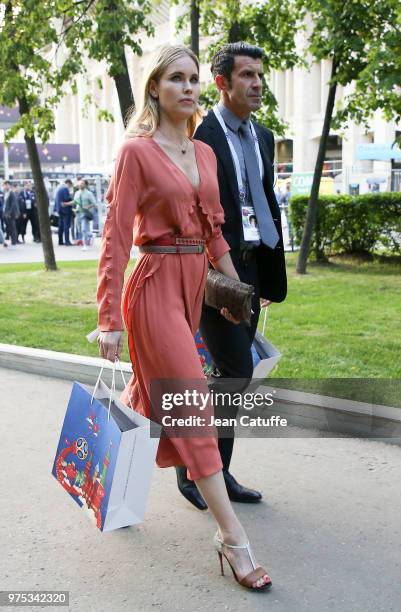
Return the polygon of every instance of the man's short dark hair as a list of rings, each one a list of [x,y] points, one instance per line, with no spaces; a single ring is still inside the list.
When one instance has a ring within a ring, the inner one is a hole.
[[[65,184],[68,184],[72,186],[72,184],[73,184],[71,179],[66,179],[65,182]]]
[[[231,85],[231,77],[234,66],[235,58],[237,56],[243,56],[250,57],[254,59],[263,59],[263,50],[259,47],[243,42],[237,42],[224,45],[220,50],[216,52],[212,59],[211,70],[214,78],[219,74],[225,77]]]
[[[7,185],[11,186],[11,182],[8,180],[4,180],[3,183],[3,185]]]

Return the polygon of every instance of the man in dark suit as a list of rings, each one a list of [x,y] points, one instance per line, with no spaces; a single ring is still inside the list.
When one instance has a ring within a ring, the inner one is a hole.
[[[254,285],[255,291],[252,307],[253,311],[250,328],[243,324],[235,325],[223,317],[218,310],[203,306],[200,330],[216,367],[216,375],[210,386],[215,391],[223,391],[228,381],[230,392],[245,391],[253,374],[253,363],[251,349],[256,330],[261,307],[266,307],[272,302],[280,302],[285,299],[287,290],[284,250],[279,209],[273,189],[274,136],[270,130],[250,120],[251,113],[259,109],[262,101],[263,71],[263,52],[260,48],[242,42],[225,45],[213,58],[211,70],[220,93],[220,103],[204,119],[194,136],[211,146],[217,157],[220,198],[225,214],[225,222],[221,230],[231,249],[231,256],[241,281]],[[223,464],[223,472],[229,497],[232,501],[253,503],[261,500],[261,493],[240,485],[229,471],[234,441],[234,431],[226,428],[219,431],[219,448]],[[200,510],[208,507],[193,482],[187,479],[185,467],[177,467],[178,487],[182,494]],[[236,416],[235,408],[228,414],[215,404],[216,416]]]
[[[12,188],[11,182],[7,180],[3,182],[4,196],[4,217],[7,228],[7,233],[11,238],[11,244],[10,248],[15,249],[17,244],[17,222],[20,214],[17,197]]]
[[[72,208],[74,203],[71,194],[72,186],[72,182],[70,179],[66,179],[64,185],[58,187],[55,197],[55,204],[54,209],[59,215],[58,238],[58,245],[72,246],[70,239],[70,229],[72,217]]]
[[[24,187],[20,192],[19,197],[19,204],[21,212],[25,215],[24,222],[26,231],[28,220],[31,224],[33,240],[35,242],[40,242],[40,236],[38,214],[36,204],[36,196],[30,181],[26,181]],[[25,237],[25,230],[23,234]]]
[[[2,190],[0,188],[0,228],[4,233],[5,229],[5,226],[3,214],[4,212],[4,194]]]

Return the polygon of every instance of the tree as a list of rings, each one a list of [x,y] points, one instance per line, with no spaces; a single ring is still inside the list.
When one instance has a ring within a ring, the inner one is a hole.
[[[197,0],[199,32],[209,39],[206,53],[201,54],[208,62],[219,47],[229,42],[234,42],[242,40],[261,47],[264,51],[266,56],[265,66],[266,72],[266,81],[271,70],[283,70],[294,67],[299,61],[294,40],[296,32],[297,16],[296,8],[293,0],[256,0],[252,2],[242,2],[238,0]],[[257,114],[257,119],[266,124],[278,135],[284,135],[286,126],[278,116],[278,105],[275,97],[266,83],[261,110]],[[207,106],[213,105],[218,99],[218,93],[214,85],[207,87],[201,97],[201,102]],[[186,27],[190,17],[192,22],[192,0],[185,0],[184,4],[188,10],[177,20],[177,29],[181,30]],[[173,0],[173,4],[177,4],[177,0]],[[193,28],[190,33],[193,37]]]
[[[131,48],[136,55],[142,55],[141,41],[138,37],[138,32],[142,32],[149,36],[154,33],[154,29],[148,17],[153,5],[152,0],[97,0],[87,5],[83,4],[83,8],[76,8],[75,24],[66,24],[66,32],[71,34],[71,29],[75,30],[77,38],[77,44],[81,44],[84,52],[89,58],[99,61],[105,60],[108,66],[108,75],[113,78],[118,95],[121,115],[125,127],[130,113],[134,105],[134,97],[129,75],[125,51],[125,47]],[[103,118],[112,119],[103,109],[100,114]],[[83,63],[80,70],[84,69]]]
[[[45,144],[55,128],[54,111],[67,91],[77,93],[76,75],[85,72],[85,54],[96,60],[107,60],[110,76],[114,79],[118,93],[123,120],[125,124],[128,112],[134,103],[125,54],[125,45],[130,46],[137,54],[141,53],[140,41],[133,38],[140,28],[149,34],[154,30],[146,18],[151,9],[151,0],[137,0],[133,3],[126,0],[10,0],[0,4],[0,104],[11,107],[18,106],[21,119],[7,131],[7,142],[21,130],[23,131],[36,192],[45,267],[49,270],[57,270],[54,252],[48,210],[48,198],[36,144],[37,136]],[[105,109],[100,109],[99,118],[112,119],[111,114]]]
[[[401,5],[398,0],[388,0],[387,4],[389,19],[386,28],[377,39],[373,40],[368,51],[366,67],[361,72],[353,90],[345,99],[342,106],[339,110],[335,119],[343,123],[350,119],[359,123],[363,123],[367,126],[375,111],[381,110],[385,119],[389,121],[393,120],[397,123],[401,121]]]
[[[305,52],[312,62],[328,59],[332,61],[331,77],[322,131],[304,229],[297,265],[297,273],[305,274],[313,229],[315,224],[319,190],[330,128],[333,124],[333,116],[336,91],[338,85],[346,86],[354,82],[357,87],[362,85],[361,77],[372,67],[370,54],[371,50],[394,23],[393,0],[355,0],[351,2],[335,0],[297,0],[300,19],[304,20],[308,36]],[[341,124],[341,113],[337,118],[337,126]]]
[[[57,270],[54,253],[48,211],[48,197],[43,178],[36,142],[37,134],[45,143],[54,129],[54,119],[53,110],[64,93],[64,87],[77,72],[79,65],[79,58],[72,47],[69,52],[64,51],[63,57],[56,55],[52,56],[52,51],[57,43],[60,32],[56,18],[62,14],[69,17],[69,10],[64,0],[10,0],[0,5],[0,103],[10,107],[19,106],[20,118],[14,126],[7,131],[7,142],[21,129],[26,143],[36,193],[45,267],[49,270]]]
[[[190,15],[191,37],[191,48],[194,53],[199,57],[199,23],[200,17],[199,4],[198,0],[190,0]]]

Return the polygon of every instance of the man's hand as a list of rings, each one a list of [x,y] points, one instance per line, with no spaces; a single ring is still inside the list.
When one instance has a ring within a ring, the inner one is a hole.
[[[221,315],[225,317],[226,319],[234,324],[239,324],[240,322],[240,321],[234,318],[230,312],[226,307],[222,307],[220,311]]]
[[[111,331],[107,332],[100,332],[98,339],[99,349],[100,355],[104,358],[109,360],[114,363],[116,359],[120,359],[123,343],[123,336],[121,331]]]
[[[260,307],[263,308],[268,307],[272,302],[269,300],[261,298],[260,301]]]

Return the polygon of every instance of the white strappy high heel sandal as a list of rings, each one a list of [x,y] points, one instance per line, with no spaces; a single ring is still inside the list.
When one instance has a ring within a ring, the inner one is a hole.
[[[230,545],[225,543],[220,537],[218,532],[216,532],[213,541],[219,557],[221,569],[221,575],[224,575],[223,560],[223,555],[229,564],[235,578],[240,585],[251,590],[259,591],[271,589],[272,583],[265,569],[261,566],[257,566],[250,549],[249,541],[245,544],[240,546],[238,545]],[[223,549],[225,547],[231,549],[246,549],[252,564],[253,570],[241,579],[239,579],[235,571]],[[265,581],[261,586],[252,586],[263,577]]]

